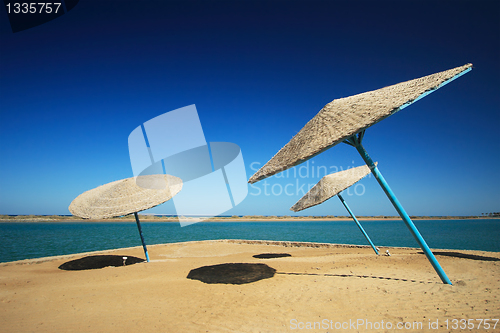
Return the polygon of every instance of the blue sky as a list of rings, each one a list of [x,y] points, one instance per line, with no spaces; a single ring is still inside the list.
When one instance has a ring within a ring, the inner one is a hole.
[[[499,148],[498,129],[500,122],[500,1],[253,1],[82,1],[70,12],[43,25],[12,34],[4,8],[0,18],[0,214],[69,214],[67,207],[80,193],[108,182],[133,176],[128,153],[127,138],[131,131],[144,122],[168,111],[196,103],[207,142],[234,142],[241,148],[248,178],[264,164],[326,104],[334,99],[372,90],[469,63],[475,64],[472,71],[420,101],[367,130],[364,145],[410,215],[473,215],[500,210]],[[224,214],[238,215],[347,215],[341,203],[334,198],[321,205],[296,214],[288,210],[309,187],[318,181],[317,168],[335,171],[363,164],[354,148],[341,144],[310,160],[302,169],[275,176],[249,187],[249,194],[242,203]],[[397,215],[373,177],[368,177],[344,196],[356,215]],[[149,212],[171,214],[176,213],[171,202]]]

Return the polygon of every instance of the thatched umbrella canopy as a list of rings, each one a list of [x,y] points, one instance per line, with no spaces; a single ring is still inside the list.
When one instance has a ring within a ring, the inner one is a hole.
[[[343,191],[356,183],[370,173],[369,167],[365,165],[359,167],[353,168],[335,173],[324,176],[316,185],[290,208],[292,211],[297,212],[314,206],[320,204]]]
[[[98,187],[83,193],[73,200],[69,207],[69,211],[74,215],[84,218],[97,219],[109,218],[131,214],[151,208],[163,203],[169,200],[177,194],[182,188],[182,180],[177,177],[169,175],[144,175],[115,181]]]
[[[371,172],[370,168],[366,165],[354,168],[353,168],[324,176],[315,186],[290,208],[293,211],[297,212],[317,205],[337,195],[344,206],[351,216],[358,227],[377,255],[379,254],[378,250],[354,214],[349,207],[340,193],[356,183]]]
[[[347,139],[400,110],[423,95],[440,87],[453,79],[458,75],[472,67],[472,63],[466,65],[372,91],[334,100],[328,104],[313,118],[269,161],[249,179],[249,183],[254,183],[299,164],[329,148]]]
[[[74,215],[84,218],[100,219],[126,215],[134,213],[139,232],[147,261],[149,262],[149,257],[143,235],[139,219],[137,212],[145,210],[154,207],[167,201],[174,197],[182,188],[182,180],[176,176],[157,174],[155,175],[147,175],[129,178],[112,182],[98,187],[83,193],[73,200],[69,207],[69,211]]]

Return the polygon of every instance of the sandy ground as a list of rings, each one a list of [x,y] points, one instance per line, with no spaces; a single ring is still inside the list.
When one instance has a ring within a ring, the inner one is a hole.
[[[376,256],[370,247],[306,247],[299,244],[280,243],[268,244],[256,241],[203,241],[149,246],[151,262],[119,267],[80,271],[65,271],[58,268],[61,264],[90,254],[55,257],[0,264],[0,320],[2,332],[397,332],[500,332],[500,322],[493,330],[494,319],[500,319],[500,253],[450,250],[447,255],[436,256],[454,286],[443,284],[420,249],[389,248],[391,256]],[[277,270],[274,277],[247,284],[209,284],[186,278],[190,271],[198,267],[224,263],[264,263]],[[104,254],[144,257],[141,247],[98,252]],[[251,256],[262,253],[287,253],[293,256],[273,259],[256,259]],[[467,254],[467,258],[459,258],[456,253]],[[489,330],[481,319],[488,319]]]

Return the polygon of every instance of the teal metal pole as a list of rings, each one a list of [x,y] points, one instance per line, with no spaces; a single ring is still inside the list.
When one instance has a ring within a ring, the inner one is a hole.
[[[379,253],[377,249],[357,219],[350,209],[347,204],[339,192],[337,195],[342,203],[349,213],[365,237],[366,239],[370,244],[373,249],[378,256],[379,254]]]
[[[134,212],[134,214],[139,232],[141,240],[145,254],[147,262],[151,262],[150,261],[146,245],[144,239],[140,223],[139,218],[137,212]]]
[[[397,211],[405,223],[425,254],[439,276],[444,284],[452,284],[437,260],[414,224],[392,191],[382,175],[362,145],[360,140],[354,135],[348,140],[358,151],[365,162],[368,166],[382,188]]]

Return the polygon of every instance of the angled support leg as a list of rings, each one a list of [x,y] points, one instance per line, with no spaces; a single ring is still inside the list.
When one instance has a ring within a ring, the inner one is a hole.
[[[337,195],[342,203],[361,231],[366,239],[369,243],[377,255],[379,255],[379,253],[377,249],[374,245],[373,243],[355,216],[352,212],[343,198],[340,193]]]
[[[146,245],[143,235],[139,219],[137,212],[134,212],[134,214],[138,229],[143,247],[145,254],[147,262],[151,262],[150,261]]]
[[[452,284],[437,260],[433,254],[418,230],[392,191],[377,167],[364,148],[361,143],[364,131],[358,136],[354,135],[344,142],[355,147],[365,162],[371,170],[372,173],[405,223],[425,254],[439,276],[444,284]]]

